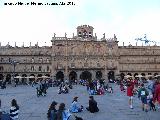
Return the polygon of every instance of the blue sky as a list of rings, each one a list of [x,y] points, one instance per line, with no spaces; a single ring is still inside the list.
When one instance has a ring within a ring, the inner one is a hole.
[[[21,46],[24,42],[27,47],[31,41],[32,45],[36,44],[38,41],[40,46],[47,45],[51,45],[50,40],[54,33],[56,33],[56,36],[64,36],[65,32],[67,33],[67,37],[72,37],[73,31],[76,35],[76,27],[85,24],[90,25],[94,27],[94,32],[96,32],[99,39],[103,37],[103,33],[105,33],[107,38],[113,37],[113,34],[116,34],[120,45],[125,41],[125,45],[131,44],[135,45],[136,41],[134,39],[138,37],[143,37],[146,33],[149,40],[160,42],[160,29],[159,31],[160,25],[160,0],[72,0],[77,5],[73,6],[3,6],[4,2],[44,2],[58,2],[62,1],[66,2],[70,0],[0,0],[0,41],[3,46],[9,42],[13,47],[16,41],[18,46]],[[142,43],[138,41],[138,45],[142,45]]]

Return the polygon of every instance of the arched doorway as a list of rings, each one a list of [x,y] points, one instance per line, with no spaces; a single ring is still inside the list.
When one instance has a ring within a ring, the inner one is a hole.
[[[50,77],[50,74],[46,74],[45,76]]]
[[[130,73],[126,74],[132,76],[132,74]]]
[[[9,74],[7,74],[6,78],[6,82],[8,82],[8,84],[11,84],[11,75]]]
[[[42,75],[43,74],[38,74],[37,76],[37,80],[35,81],[42,81],[43,80]]]
[[[101,78],[102,80],[102,72],[101,71],[97,71],[96,74],[96,79],[100,80]]]
[[[145,73],[142,73],[140,74],[144,77],[141,78],[144,83],[146,82]]]
[[[3,80],[4,78],[3,74],[0,74],[0,80]]]
[[[125,74],[123,73],[120,74],[121,80],[125,79],[124,78]]]
[[[92,79],[92,74],[88,71],[83,71],[80,76],[80,79],[85,80],[91,81]]]
[[[158,73],[154,73],[154,76],[158,75]]]
[[[2,75],[4,74],[0,74],[0,87],[2,85],[4,76]]]
[[[27,75],[26,74],[22,74],[22,84],[27,84]]]
[[[64,79],[64,75],[62,71],[58,71],[60,72],[57,72],[56,76],[56,80],[59,80],[63,81]]]
[[[19,74],[15,74],[14,77],[14,79],[17,85],[18,84],[20,83],[20,79],[19,76],[20,78]]]
[[[138,76],[138,73],[136,73],[135,72],[134,77]]]
[[[114,71],[110,71],[108,74],[108,80],[113,80],[114,81],[115,80]]]
[[[72,83],[73,82],[77,79],[77,73],[75,71],[71,71],[69,75],[69,79]]]
[[[31,74],[29,78],[29,84],[31,85],[34,80],[35,82],[35,75],[33,74]]]

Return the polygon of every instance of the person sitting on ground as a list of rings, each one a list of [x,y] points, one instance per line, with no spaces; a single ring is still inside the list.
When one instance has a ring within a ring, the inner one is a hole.
[[[50,106],[48,111],[47,116],[48,120],[56,120],[57,119],[57,115],[56,117],[57,114],[57,111],[55,107],[56,107],[57,103],[58,102],[53,101]]]
[[[19,107],[16,100],[14,98],[11,102],[10,115],[11,120],[17,120],[18,119]]]
[[[97,102],[95,101],[93,96],[90,96],[89,99],[89,107],[85,108],[92,113],[98,112],[99,110],[98,105],[97,107]]]
[[[83,110],[83,106],[79,107],[78,104],[78,99],[77,101],[78,97],[74,97],[74,98],[70,107],[70,112],[75,113],[82,112]]]
[[[57,112],[57,120],[69,120],[69,119],[71,115],[71,113],[70,112],[66,110],[64,102],[63,104],[62,102],[59,106],[59,108]]]

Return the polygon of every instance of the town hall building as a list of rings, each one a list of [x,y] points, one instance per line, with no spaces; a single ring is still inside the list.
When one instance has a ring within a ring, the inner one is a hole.
[[[106,80],[111,79],[115,79],[118,75],[122,77],[128,74],[133,76],[140,75],[156,75],[160,74],[160,46],[131,46],[133,45],[125,46],[118,46],[118,38],[114,34],[112,38],[106,38],[104,33],[101,39],[97,39],[97,37],[93,30],[95,29],[91,26],[87,25],[77,26],[77,33],[70,38],[66,34],[61,37],[54,35],[51,40],[52,44],[51,46],[47,46],[39,47],[38,45],[26,47],[22,46],[23,47],[16,47],[18,46],[13,47],[9,45],[5,46],[0,46],[0,79],[5,80],[10,80],[14,76],[20,76],[23,80],[28,78],[33,79],[37,77],[45,76],[50,77],[54,79],[63,79],[61,80],[67,79],[71,80],[76,79],[84,79],[88,80],[99,79],[104,79]]]

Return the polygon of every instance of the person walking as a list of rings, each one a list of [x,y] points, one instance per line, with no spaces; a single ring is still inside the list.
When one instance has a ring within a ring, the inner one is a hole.
[[[132,110],[133,108],[133,92],[134,86],[130,83],[128,83],[127,90],[127,95],[129,98],[129,106]]]
[[[148,112],[147,98],[147,97],[149,94],[149,93],[145,87],[143,83],[142,82],[141,87],[138,92],[138,98],[141,98],[142,105],[142,109],[143,111]]]
[[[10,115],[11,120],[18,120],[19,107],[16,100],[14,98],[11,102]]]
[[[90,96],[89,99],[89,107],[85,108],[92,113],[98,112],[99,110],[98,105],[97,107],[97,102],[95,101],[93,96]]]
[[[57,112],[56,108],[57,102],[53,101],[50,106],[48,111],[47,116],[48,120],[56,120],[57,118]]]

